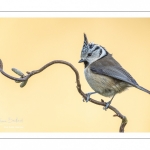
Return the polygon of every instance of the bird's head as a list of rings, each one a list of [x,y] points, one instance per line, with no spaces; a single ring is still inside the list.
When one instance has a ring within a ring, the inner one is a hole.
[[[88,43],[88,40],[86,34],[84,34],[84,42],[83,47],[81,53],[81,60],[78,62],[80,63],[84,62],[85,66],[85,67],[99,59],[100,59],[106,56],[108,53],[105,48],[97,44],[92,43]]]

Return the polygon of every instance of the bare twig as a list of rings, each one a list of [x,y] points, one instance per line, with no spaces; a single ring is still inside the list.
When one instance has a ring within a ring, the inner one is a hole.
[[[40,69],[29,72],[27,70],[27,75],[25,75],[19,78],[14,77],[10,75],[9,75],[3,71],[3,64],[1,60],[0,61],[0,72],[5,76],[10,79],[17,81],[24,82],[26,81],[27,82],[30,77],[43,71],[44,70],[48,67],[54,64],[64,64],[70,67],[74,72],[76,76],[77,89],[80,94],[81,94],[84,99],[86,99],[86,94],[81,90],[81,86],[80,81],[79,74],[77,70],[71,63],[61,60],[55,60],[48,63],[41,68]],[[116,108],[110,105],[111,106],[107,107],[116,113],[114,116],[116,116],[120,118],[121,120],[122,118],[122,122],[120,126],[119,132],[124,132],[124,129],[127,123],[127,118],[120,113]],[[91,98],[88,100],[93,103],[98,105],[105,106],[106,104],[102,99],[101,102],[93,99]]]

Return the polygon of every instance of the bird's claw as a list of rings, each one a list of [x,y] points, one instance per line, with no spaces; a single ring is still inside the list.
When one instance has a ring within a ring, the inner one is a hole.
[[[90,98],[90,95],[92,94],[88,93],[86,95],[87,99],[86,97],[85,101],[88,102]]]
[[[98,92],[91,92],[86,94],[85,93],[86,97],[85,101],[88,102],[90,98],[90,95],[97,93]]]
[[[102,108],[106,111],[107,110],[111,103],[111,101],[107,102],[106,101],[106,105]]]

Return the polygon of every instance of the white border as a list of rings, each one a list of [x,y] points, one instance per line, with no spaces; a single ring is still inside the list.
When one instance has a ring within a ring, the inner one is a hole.
[[[0,12],[0,18],[31,18],[107,18],[105,17],[109,18],[113,17],[122,18],[142,18],[140,17],[145,18],[150,17],[150,12]]]
[[[37,138],[42,138],[59,139],[64,138],[65,140],[65,138],[69,139],[67,138],[76,139],[121,139],[119,138],[124,139],[131,138],[136,139],[144,139],[142,138],[146,139],[144,138],[150,139],[150,133],[122,133],[124,134],[120,133],[103,133],[99,132],[95,133],[65,133],[66,132],[62,133],[52,133],[54,132],[50,133],[51,132],[43,133],[24,133],[26,132],[18,133],[13,133],[9,132],[11,133],[0,133],[0,138],[34,138],[32,139]]]
[[[87,0],[79,1],[74,1],[76,2],[74,6],[73,5],[72,0],[68,3],[65,3],[65,0],[61,1],[55,0],[49,1],[43,0],[42,3],[39,3],[39,0],[36,1],[36,3],[31,0],[27,0],[23,3],[20,1],[15,1],[17,0],[10,1],[2,0],[0,3],[0,11],[19,11],[17,10],[26,11],[43,11],[47,10],[47,11],[51,10],[52,11],[62,10],[69,11],[67,10],[77,11],[81,10],[84,11],[88,11],[86,10],[93,11],[101,10],[106,11],[113,11],[117,10],[126,11],[137,11],[139,10],[144,12],[0,12],[0,18],[113,18],[111,17],[118,18],[143,18],[150,17],[150,12],[145,12],[143,11],[148,11],[149,5],[149,0],[142,2],[138,0],[127,0],[124,2],[119,0],[115,0],[115,3],[113,0],[105,1],[102,2],[97,5],[95,5],[95,0],[91,1]],[[148,133],[123,133],[125,134],[117,133],[23,133],[14,133],[8,132],[10,133],[0,133],[0,138],[105,138],[150,138],[150,134]],[[136,4],[141,4],[137,6]]]
[[[67,11],[89,11],[87,10],[96,11],[100,11],[98,10],[107,11],[113,11],[117,10],[122,11],[138,11],[138,10],[142,11],[146,11],[150,9],[149,6],[149,0],[107,0],[35,0],[24,0],[26,1],[18,0],[1,0],[0,3],[0,10],[3,11],[21,11],[19,10],[26,11],[43,11],[47,10],[56,11],[60,10],[62,11],[66,10]]]

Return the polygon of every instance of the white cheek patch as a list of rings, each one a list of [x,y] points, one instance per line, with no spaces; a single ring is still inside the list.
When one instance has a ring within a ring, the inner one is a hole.
[[[107,51],[105,49],[98,47],[98,50],[95,45],[93,52],[92,50],[92,55],[88,57],[87,55],[85,59],[89,64],[90,64],[94,62],[99,59],[100,59],[105,56],[107,55]],[[89,50],[89,54],[91,52],[90,48]]]

